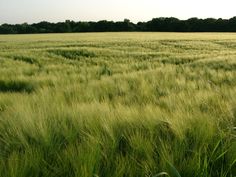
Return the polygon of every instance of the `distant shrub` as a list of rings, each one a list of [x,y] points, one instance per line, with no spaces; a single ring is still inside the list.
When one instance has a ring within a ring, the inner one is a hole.
[[[29,82],[23,81],[19,81],[9,80],[11,81],[0,80],[0,92],[25,92],[29,93],[33,92],[36,88],[35,84]]]

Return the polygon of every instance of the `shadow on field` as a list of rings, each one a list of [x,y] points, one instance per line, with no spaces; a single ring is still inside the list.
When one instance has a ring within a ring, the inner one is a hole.
[[[68,59],[74,60],[79,59],[83,57],[88,58],[94,57],[96,56],[95,53],[84,49],[72,50],[60,49],[56,49],[54,50],[48,50],[47,52],[51,53],[55,55],[61,56]]]
[[[15,60],[24,62],[30,64],[39,64],[37,60],[34,58],[26,56],[13,56],[14,61]]]
[[[8,81],[0,80],[0,92],[23,92],[30,93],[36,90],[36,85],[30,82],[22,81],[14,81],[12,80]]]

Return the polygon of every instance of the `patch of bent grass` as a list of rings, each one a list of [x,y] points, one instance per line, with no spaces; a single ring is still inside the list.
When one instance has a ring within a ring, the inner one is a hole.
[[[65,58],[74,60],[76,59],[80,59],[82,57],[88,58],[93,57],[95,57],[95,54],[94,53],[84,49],[73,50],[59,49],[55,49],[53,50],[49,50],[48,52],[56,55],[61,56]]]
[[[25,92],[30,93],[36,90],[36,86],[35,84],[30,82],[24,81],[8,80],[10,81],[4,80],[0,80],[0,92]]]

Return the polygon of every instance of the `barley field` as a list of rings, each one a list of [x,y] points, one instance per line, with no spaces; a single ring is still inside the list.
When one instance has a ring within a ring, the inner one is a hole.
[[[236,33],[230,33],[85,33],[83,34],[51,34],[29,35],[0,35],[0,177],[156,177],[160,176],[179,177],[236,177]]]

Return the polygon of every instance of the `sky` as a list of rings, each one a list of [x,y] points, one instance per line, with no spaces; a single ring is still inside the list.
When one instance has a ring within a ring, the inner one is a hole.
[[[192,17],[205,18],[223,18],[227,19],[236,16],[236,0],[0,0],[0,24],[5,23],[15,24],[16,23],[36,23],[41,21],[60,22],[67,20],[82,21],[94,21],[105,20],[122,21],[126,18],[131,20],[132,22],[147,21],[157,17],[175,17],[181,19],[187,19]]]

